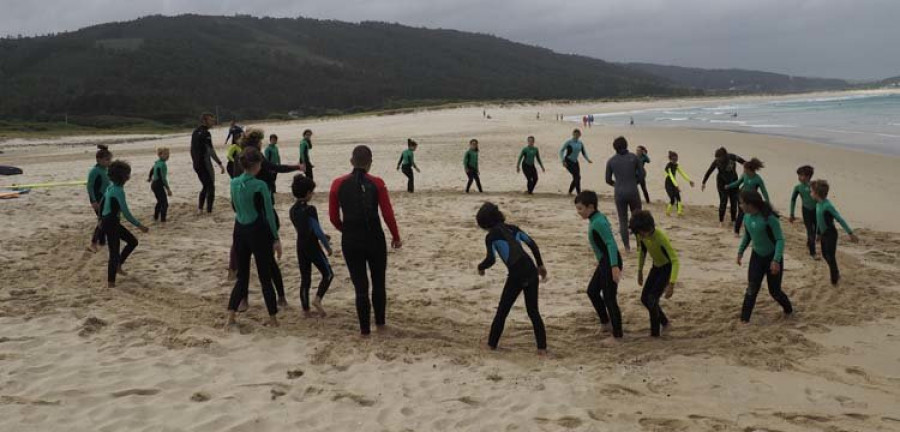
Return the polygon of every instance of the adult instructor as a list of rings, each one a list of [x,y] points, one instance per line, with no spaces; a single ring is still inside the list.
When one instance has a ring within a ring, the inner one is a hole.
[[[212,164],[210,159],[214,160],[219,166],[221,173],[225,174],[225,169],[213,148],[212,139],[209,129],[214,125],[215,121],[214,115],[210,113],[202,113],[200,119],[200,124],[192,133],[190,150],[194,169],[202,186],[199,196],[198,208],[201,213],[204,208],[204,201],[206,204],[206,211],[211,214],[215,195],[215,179]]]
[[[639,183],[644,180],[645,174],[640,158],[636,155],[628,151],[628,144],[626,139],[620,136],[614,140],[613,144],[616,154],[608,160],[605,175],[606,183],[614,187],[614,196],[620,227],[620,233],[625,250],[630,252],[629,233],[629,208],[632,213],[643,209],[638,187]]]
[[[356,294],[356,303],[361,333],[364,337],[370,335],[370,309],[374,305],[375,324],[379,329],[385,326],[386,292],[386,276],[387,254],[386,241],[379,214],[379,208],[392,236],[392,248],[400,248],[402,244],[387,189],[383,180],[368,173],[372,165],[372,152],[369,147],[361,145],[354,148],[351,160],[353,172],[336,179],[332,184],[329,196],[329,214],[330,220],[336,229],[342,232],[342,250]],[[369,276],[367,272],[367,265],[371,275],[371,303],[369,292]]]

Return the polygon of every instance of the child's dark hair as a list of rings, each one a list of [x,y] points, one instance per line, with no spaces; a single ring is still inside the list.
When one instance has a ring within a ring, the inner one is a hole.
[[[648,153],[648,151],[646,147],[642,145],[635,147],[638,148],[636,149],[645,153]]]
[[[238,159],[240,164],[243,169],[249,171],[250,167],[261,164],[263,157],[261,153],[257,147],[252,146],[248,146],[243,149],[240,154]]]
[[[581,135],[582,133],[580,129],[576,128],[577,129],[574,129],[572,133],[574,134],[578,134]]]
[[[127,162],[120,160],[115,160],[110,165],[108,169],[108,176],[111,182],[121,186],[129,179],[131,172],[131,166]]]
[[[100,161],[98,160],[108,159],[112,157],[112,153],[109,151],[108,146],[100,144],[101,145],[97,145],[98,150],[96,153],[96,160]]]
[[[764,166],[763,162],[759,160],[760,159],[754,157],[749,161],[745,162],[743,166],[747,169],[751,170],[755,172],[760,170],[760,169],[764,168]]]
[[[373,159],[373,154],[371,149],[367,146],[363,145],[359,145],[354,148],[352,152],[351,161],[352,166],[356,168],[364,168],[371,164]]]
[[[647,232],[651,233],[655,231],[655,222],[651,213],[646,210],[641,210],[634,212],[629,223],[629,228],[633,234],[638,234]]]
[[[408,148],[413,148],[418,146],[417,142],[412,139],[408,139],[407,142]]]
[[[820,179],[811,182],[810,187],[815,194],[820,198],[825,199],[827,198],[830,190],[830,184],[825,180]]]
[[[719,159],[723,159],[727,157],[728,156],[728,152],[726,148],[724,147],[719,147],[715,152],[715,158]]]
[[[535,140],[535,137],[532,135],[527,137],[527,141],[529,141],[530,142]]]
[[[316,185],[314,181],[303,174],[298,174],[294,176],[292,184],[292,193],[296,199],[305,199],[308,194],[315,189]]]
[[[476,220],[479,227],[486,230],[505,222],[505,217],[496,204],[489,202],[485,202],[478,211],[476,215]]]
[[[801,175],[810,178],[812,177],[814,173],[814,168],[809,165],[805,165],[800,167],[796,171],[798,175]]]
[[[271,142],[272,139],[273,141],[273,139],[277,141],[278,140],[278,136],[275,134],[270,134],[269,138]]]
[[[477,144],[479,143],[478,140],[473,138],[469,142],[470,146],[472,144]]]
[[[576,195],[574,202],[576,204],[581,204],[585,206],[592,206],[597,209],[599,200],[597,195],[594,191],[588,190],[584,190]]]
[[[305,129],[302,135],[304,136],[312,134],[312,130],[310,129]]]
[[[613,142],[613,148],[618,152],[622,152],[627,151],[628,147],[628,143],[626,139],[622,136],[616,138]]]
[[[260,129],[253,128],[246,131],[243,135],[241,141],[241,146],[246,148],[247,147],[260,147],[262,141],[264,137],[264,132]]]
[[[741,191],[740,198],[741,202],[742,202],[758,209],[761,214],[766,218],[774,214],[774,210],[772,209],[771,204],[765,201],[760,193],[756,191]]]
[[[669,151],[668,154],[668,158],[670,159],[674,158],[678,158],[678,154],[677,153],[673,151]]]

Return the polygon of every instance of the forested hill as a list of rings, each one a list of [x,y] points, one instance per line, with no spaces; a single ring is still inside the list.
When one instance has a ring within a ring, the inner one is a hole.
[[[528,99],[532,100],[606,98],[685,94],[656,77],[592,58],[557,53],[487,35],[448,30],[435,30],[372,22],[356,24],[322,20],[183,15],[175,17],[151,16],[128,22],[104,24],[58,35],[0,40],[0,86],[3,90],[0,118],[36,121],[59,121],[65,113],[72,119],[106,116],[142,118],[170,124],[193,122],[198,112],[218,107],[224,119],[234,116],[257,119],[288,114],[319,115],[331,112],[353,112],[455,101]]]
[[[621,65],[637,72],[641,72],[657,76],[668,81],[677,86],[687,88],[713,92],[778,93],[801,92],[825,90],[838,90],[850,88],[850,84],[844,80],[836,79],[798,77],[768,72],[737,69],[704,69],[641,63],[629,63]]]

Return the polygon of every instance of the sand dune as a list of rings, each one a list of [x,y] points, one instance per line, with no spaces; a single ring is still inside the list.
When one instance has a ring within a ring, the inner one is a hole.
[[[34,191],[27,197],[0,203],[0,265],[0,429],[13,431],[80,430],[266,431],[271,430],[549,430],[696,431],[900,430],[900,350],[898,202],[882,197],[900,184],[895,159],[766,136],[707,131],[594,128],[584,134],[593,165],[583,165],[585,184],[603,194],[601,208],[617,223],[601,173],[613,138],[621,133],[650,148],[652,210],[682,256],[682,272],[675,296],[662,304],[674,325],[661,340],[652,340],[636,277],[636,256],[628,254],[619,296],[625,323],[625,343],[610,349],[597,344],[604,335],[584,291],[594,265],[582,222],[563,192],[569,181],[555,154],[573,125],[534,118],[535,107],[490,109],[494,120],[482,120],[480,108],[303,123],[266,124],[266,132],[282,136],[282,159],[294,159],[300,131],[310,126],[317,132],[312,155],[321,189],[313,201],[325,215],[328,182],[348,170],[349,150],[358,143],[370,144],[376,152],[374,172],[389,184],[405,246],[389,255],[388,332],[363,341],[358,336],[352,288],[339,252],[332,259],[337,275],[325,302],[330,317],[306,320],[299,315],[297,255],[289,247],[281,263],[291,302],[278,329],[262,327],[265,313],[255,280],[251,284],[251,308],[236,333],[221,331],[230,285],[224,280],[233,214],[228,206],[225,175],[217,177],[217,210],[210,216],[195,214],[198,183],[192,173],[184,135],[114,146],[115,155],[133,162],[136,174],[126,189],[138,219],[151,220],[153,198],[144,179],[158,145],[172,145],[171,182],[174,193],[167,226],[153,225],[126,266],[130,272],[113,291],[104,287],[106,255],[84,252],[93,219],[81,188]],[[763,291],[750,327],[736,324],[747,273],[733,262],[738,240],[715,222],[715,190],[699,191],[699,180],[719,144],[746,157],[758,156],[768,164],[762,173],[779,208],[786,211],[796,166],[810,161],[832,183],[835,203],[863,238],[855,245],[842,239],[838,255],[846,278],[837,289],[827,283],[827,267],[805,257],[802,227],[785,224],[788,239],[784,288],[798,308],[794,319],[782,319],[776,304]],[[474,267],[483,256],[483,232],[475,226],[474,211],[485,199],[497,202],[511,221],[528,231],[541,246],[551,278],[540,287],[551,358],[535,357],[532,329],[520,301],[511,314],[498,352],[481,351],[506,273],[501,265],[479,278]],[[10,147],[2,160],[27,169],[17,182],[81,179],[93,162],[91,149],[48,144]],[[684,188],[686,216],[667,218],[663,215],[662,159],[668,149],[679,151],[683,167],[698,183],[697,189]],[[534,196],[523,195],[524,179],[513,170],[518,150],[529,133],[536,136],[546,168]],[[487,193],[465,195],[461,158],[470,136],[482,141],[482,177]],[[419,140],[417,194],[405,194],[405,177],[393,169],[408,136]],[[283,221],[290,206],[289,175],[280,176],[276,202]],[[577,114],[580,106],[546,107],[542,111]],[[289,225],[281,229],[285,245],[292,245],[296,234]],[[225,134],[216,130],[217,145]]]

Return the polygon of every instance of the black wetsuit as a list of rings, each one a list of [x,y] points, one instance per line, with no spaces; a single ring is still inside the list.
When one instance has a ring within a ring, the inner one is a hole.
[[[297,201],[290,210],[290,218],[297,232],[297,240],[296,247],[301,278],[300,295],[302,308],[307,312],[310,308],[309,292],[311,287],[311,266],[315,265],[322,277],[316,293],[317,297],[322,298],[326,293],[333,279],[334,275],[328,260],[320,245],[320,241],[329,246],[328,240],[322,231],[315,207],[302,201]]]
[[[739,189],[726,189],[726,185],[730,184],[738,179],[737,169],[738,164],[743,165],[746,161],[739,156],[730,153],[722,160],[716,159],[712,162],[703,179],[703,185],[706,184],[713,171],[718,171],[716,178],[716,184],[719,197],[719,221],[724,223],[724,218],[727,208],[730,202],[730,214],[732,224],[736,221],[738,210]]]
[[[211,213],[215,196],[215,176],[210,158],[222,165],[213,148],[211,135],[208,128],[204,126],[200,126],[194,130],[191,140],[191,155],[194,169],[202,185],[199,195],[198,209],[203,210],[205,201],[207,212]]]
[[[539,312],[538,301],[539,275],[535,264],[522,248],[521,243],[525,243],[531,250],[538,267],[543,263],[538,246],[526,233],[515,226],[501,223],[488,231],[485,240],[487,251],[487,256],[478,266],[479,270],[483,271],[493,266],[496,261],[495,252],[508,267],[508,275],[495,316],[492,323],[488,343],[490,347],[496,349],[504,328],[506,318],[520,293],[524,292],[526,311],[532,323],[538,350],[547,348],[545,327]]]

